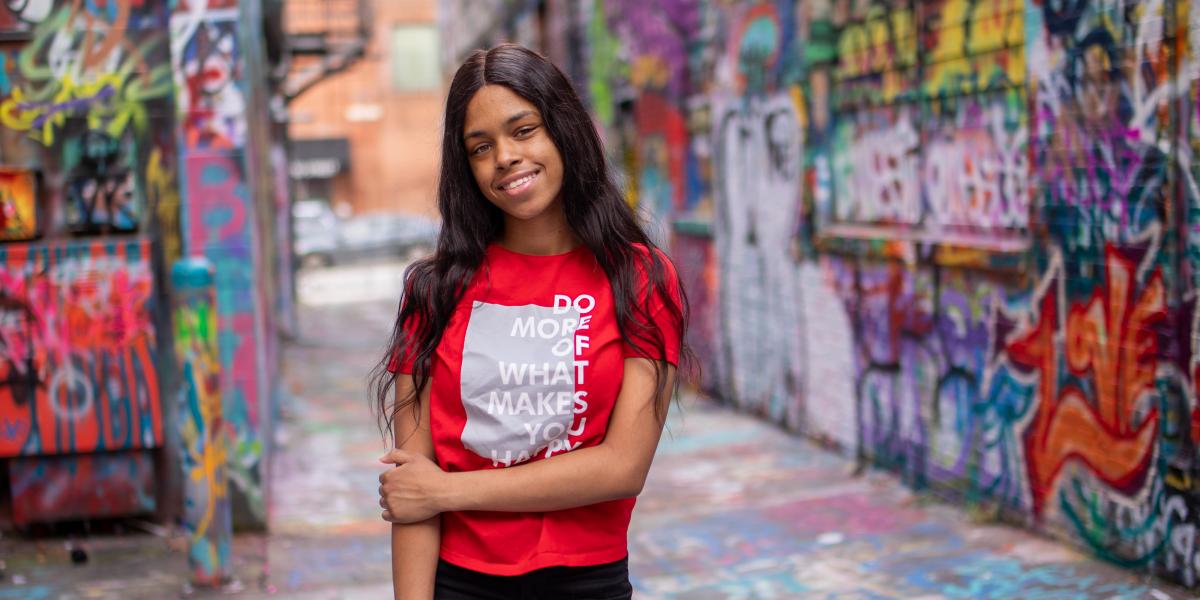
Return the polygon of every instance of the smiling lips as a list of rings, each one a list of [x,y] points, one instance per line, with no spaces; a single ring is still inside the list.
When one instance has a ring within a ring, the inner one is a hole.
[[[516,175],[515,178],[511,177],[501,182],[497,187],[501,191],[509,195],[516,195],[522,193],[531,186],[540,173],[540,171],[533,171],[522,174]]]

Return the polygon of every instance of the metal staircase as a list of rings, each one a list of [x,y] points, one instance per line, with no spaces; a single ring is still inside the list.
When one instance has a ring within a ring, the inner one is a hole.
[[[365,54],[371,35],[371,10],[368,0],[273,0],[281,5],[282,13],[286,73],[282,74],[281,91],[286,101],[292,101],[325,77],[344,70]]]

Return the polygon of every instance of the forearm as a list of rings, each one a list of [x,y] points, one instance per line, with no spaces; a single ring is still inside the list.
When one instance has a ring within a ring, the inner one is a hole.
[[[481,510],[511,512],[540,512],[566,509],[637,496],[642,490],[664,425],[654,410],[655,373],[654,363],[644,359],[626,359],[622,387],[609,423],[604,441],[599,444],[516,466],[499,469],[448,473],[442,488],[444,494],[433,502],[442,511]],[[674,366],[665,366],[664,395],[673,389]]]
[[[392,567],[394,596],[396,600],[427,600],[433,598],[435,576],[441,541],[441,518],[439,514],[428,519],[410,524],[393,524],[391,533]],[[416,411],[405,409],[397,412],[393,425],[396,441],[406,450],[421,454],[431,460],[435,458],[431,433],[428,424],[430,419],[428,387],[420,398],[419,417]],[[413,392],[412,376],[402,375],[397,378],[396,391],[398,403]]]
[[[548,459],[508,468],[452,473],[447,474],[446,494],[440,501],[444,511],[483,510],[509,512],[540,512],[566,509],[635,496],[640,493],[648,464],[644,468],[629,456],[617,456],[611,447],[601,444],[554,456]]]
[[[393,524],[391,533],[392,571],[394,598],[398,600],[425,600],[433,598],[436,569],[440,547],[440,525],[441,519],[440,515],[424,521],[410,524]]]

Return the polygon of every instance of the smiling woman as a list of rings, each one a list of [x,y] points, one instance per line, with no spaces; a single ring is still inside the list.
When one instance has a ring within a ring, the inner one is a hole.
[[[480,89],[468,104],[465,123],[466,132],[464,139],[475,181],[485,196],[506,215],[503,246],[532,254],[554,253],[559,249],[540,247],[548,241],[530,237],[540,232],[555,234],[569,230],[560,197],[563,167],[561,155],[547,131],[540,113],[534,105],[503,85],[487,85]],[[578,245],[573,236],[568,236],[573,245]]]
[[[443,223],[434,254],[410,267],[390,343],[374,374],[373,385],[382,428],[393,436],[394,448],[380,460],[393,466],[380,476],[380,505],[393,527],[392,565],[396,598],[629,598],[632,593],[627,566],[627,533],[635,496],[641,491],[657,445],[675,383],[675,367],[691,356],[682,344],[688,308],[672,263],[648,238],[609,175],[596,129],[565,75],[538,54],[513,44],[471,54],[455,75],[447,98],[438,201]]]

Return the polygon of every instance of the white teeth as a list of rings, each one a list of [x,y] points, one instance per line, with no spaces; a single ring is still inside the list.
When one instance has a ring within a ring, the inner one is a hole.
[[[537,174],[531,174],[504,186],[501,188],[506,190],[513,189],[520,186],[533,179]]]

